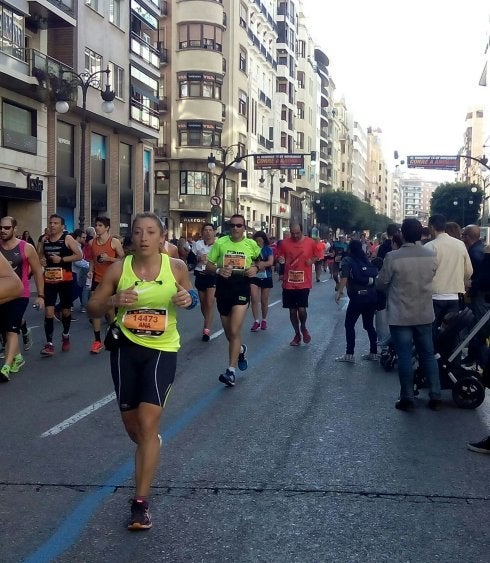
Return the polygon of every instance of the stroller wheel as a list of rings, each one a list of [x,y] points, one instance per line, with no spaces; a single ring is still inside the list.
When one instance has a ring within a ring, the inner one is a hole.
[[[453,399],[458,407],[466,409],[474,409],[478,407],[483,403],[485,396],[485,389],[481,382],[476,377],[470,376],[459,380],[455,383],[452,392]]]
[[[393,370],[396,360],[396,359],[393,355],[388,352],[386,353],[387,352],[380,354],[380,363],[383,368],[386,372],[389,372]]]

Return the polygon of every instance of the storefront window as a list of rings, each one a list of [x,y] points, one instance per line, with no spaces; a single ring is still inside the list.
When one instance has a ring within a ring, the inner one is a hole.
[[[198,195],[209,196],[210,192],[209,185],[210,175],[208,172],[190,171],[181,171],[180,176],[180,195]]]

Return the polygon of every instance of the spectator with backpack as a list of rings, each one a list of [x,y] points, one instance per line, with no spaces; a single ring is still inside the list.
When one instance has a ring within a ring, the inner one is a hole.
[[[344,323],[346,336],[346,353],[336,358],[337,362],[355,363],[354,353],[355,345],[355,325],[359,317],[362,315],[363,327],[368,334],[370,345],[369,353],[361,358],[374,361],[378,360],[377,349],[377,335],[374,326],[374,318],[378,299],[375,284],[375,279],[378,273],[377,268],[371,264],[362,248],[362,243],[358,240],[351,240],[348,245],[347,255],[341,261],[339,284],[335,299],[338,304],[343,293],[343,289],[347,286],[347,292],[349,300]]]

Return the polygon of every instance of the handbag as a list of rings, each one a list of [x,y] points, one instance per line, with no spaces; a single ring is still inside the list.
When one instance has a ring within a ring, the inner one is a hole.
[[[120,348],[123,336],[116,322],[113,322],[108,328],[104,340],[104,346],[106,350],[111,352],[119,349]]]

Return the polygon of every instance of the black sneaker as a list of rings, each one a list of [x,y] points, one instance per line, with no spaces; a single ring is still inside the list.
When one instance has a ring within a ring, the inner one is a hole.
[[[241,346],[241,350],[238,357],[238,367],[241,371],[245,371],[246,370],[248,366],[248,362],[246,358],[247,349],[247,345],[243,344]]]
[[[437,399],[430,399],[428,402],[428,408],[434,411],[440,411],[442,408],[442,401]]]
[[[406,412],[410,412],[414,410],[415,406],[413,402],[413,401],[406,399],[401,399],[397,401],[396,400],[395,407],[396,409],[401,410]]]
[[[220,374],[219,379],[219,381],[232,388],[235,384],[235,374],[228,369],[227,368],[224,374]]]
[[[476,443],[468,443],[467,446],[468,449],[475,452],[487,454],[490,454],[490,436],[487,437],[487,438]]]
[[[466,367],[473,366],[475,363],[475,359],[474,359],[469,356],[467,356],[461,360],[461,365]]]
[[[149,507],[147,501],[137,500],[133,499],[131,505],[131,516],[127,526],[128,530],[136,531],[141,530],[146,530],[152,527],[151,515],[149,511]]]

